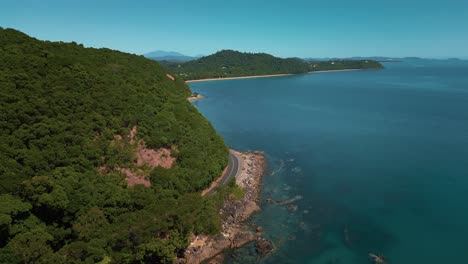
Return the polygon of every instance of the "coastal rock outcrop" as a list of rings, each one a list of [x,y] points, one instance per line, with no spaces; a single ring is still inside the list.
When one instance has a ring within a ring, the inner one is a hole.
[[[192,241],[186,250],[183,257],[178,259],[177,263],[193,264],[208,261],[208,263],[222,263],[223,259],[222,254],[223,250],[230,248],[238,248],[257,239],[264,239],[257,236],[254,230],[250,230],[243,224],[252,214],[260,209],[258,202],[261,184],[261,180],[265,170],[265,160],[263,152],[254,152],[240,153],[235,153],[242,158],[242,171],[236,178],[236,182],[244,191],[244,197],[240,200],[226,200],[219,212],[222,217],[222,225],[221,234],[214,236],[209,236],[201,235],[192,238]],[[269,248],[264,245],[264,248]]]
[[[263,256],[264,256],[270,253],[274,250],[274,246],[272,242],[268,240],[261,238],[259,240],[258,238],[255,244],[255,249],[257,253]]]

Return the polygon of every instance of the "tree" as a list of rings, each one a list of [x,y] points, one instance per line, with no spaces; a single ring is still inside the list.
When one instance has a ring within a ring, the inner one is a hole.
[[[77,221],[73,225],[73,230],[77,236],[79,240],[89,241],[90,239],[99,235],[98,232],[99,231],[106,228],[109,224],[104,213],[100,209],[96,207],[92,207],[92,208],[80,215],[78,217]]]
[[[69,203],[67,195],[62,186],[56,184],[55,180],[47,176],[37,176],[23,183],[21,190],[21,195],[33,205],[33,211],[44,220],[48,221],[52,221],[62,216],[64,211]]]
[[[24,263],[39,263],[41,258],[45,258],[53,253],[52,249],[48,244],[49,241],[53,240],[53,237],[41,228],[36,229],[19,234],[12,239],[8,244],[8,248],[15,255]]]
[[[7,238],[8,238],[11,226],[18,220],[26,218],[29,214],[29,210],[33,207],[29,203],[25,203],[18,198],[11,195],[5,194],[7,195],[0,195],[0,246],[3,246],[6,242]]]
[[[147,243],[143,244],[138,247],[135,259],[142,263],[160,263],[165,264],[172,263],[175,256],[176,247],[169,242],[169,240],[159,239],[155,239]]]

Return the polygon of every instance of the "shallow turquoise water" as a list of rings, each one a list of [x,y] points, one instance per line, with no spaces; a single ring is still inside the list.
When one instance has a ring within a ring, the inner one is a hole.
[[[277,248],[274,254],[261,259],[252,255],[253,245],[228,253],[227,263],[370,263],[367,256],[369,252],[385,254],[390,263],[406,264],[423,263],[465,263],[468,237],[468,63],[464,62],[420,62],[386,63],[386,70],[326,73],[259,79],[231,80],[190,84],[192,90],[207,97],[194,105],[209,119],[231,147],[240,150],[264,150],[268,157],[268,173],[265,177],[262,198],[286,199],[298,196],[303,198],[291,204],[298,206],[295,212],[281,206],[262,203],[262,212],[255,215],[251,223],[265,227],[265,236],[273,240]]]

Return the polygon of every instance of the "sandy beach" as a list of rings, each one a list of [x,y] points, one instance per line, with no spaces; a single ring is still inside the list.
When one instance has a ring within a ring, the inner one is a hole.
[[[343,70],[338,70],[318,71],[313,71],[305,73],[295,74],[281,74],[261,75],[244,76],[236,77],[216,78],[211,78],[192,80],[188,80],[184,82],[188,83],[198,82],[213,81],[232,80],[239,79],[243,79],[262,78],[277,77],[286,76],[297,75],[310,74],[317,73],[336,72],[357,71],[362,70],[366,70],[364,69],[341,69]]]
[[[247,76],[235,77],[217,78],[210,78],[194,80],[190,80],[184,81],[187,83],[197,82],[212,81],[228,80],[241,79],[261,78],[276,77],[283,76],[287,76],[292,75],[294,74],[273,74],[269,75],[261,75]]]
[[[308,72],[311,73],[322,73],[335,72],[339,72],[354,71],[367,70],[365,69],[343,69],[341,70],[332,70],[316,71]]]

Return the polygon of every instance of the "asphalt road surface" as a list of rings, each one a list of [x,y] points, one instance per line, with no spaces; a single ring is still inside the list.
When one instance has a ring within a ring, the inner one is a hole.
[[[234,152],[230,151],[229,153],[229,157],[228,164],[226,172],[217,184],[215,188],[211,189],[207,194],[210,195],[214,193],[216,189],[217,186],[222,185],[228,184],[230,180],[236,177],[239,172],[241,171],[239,159],[241,159]]]

